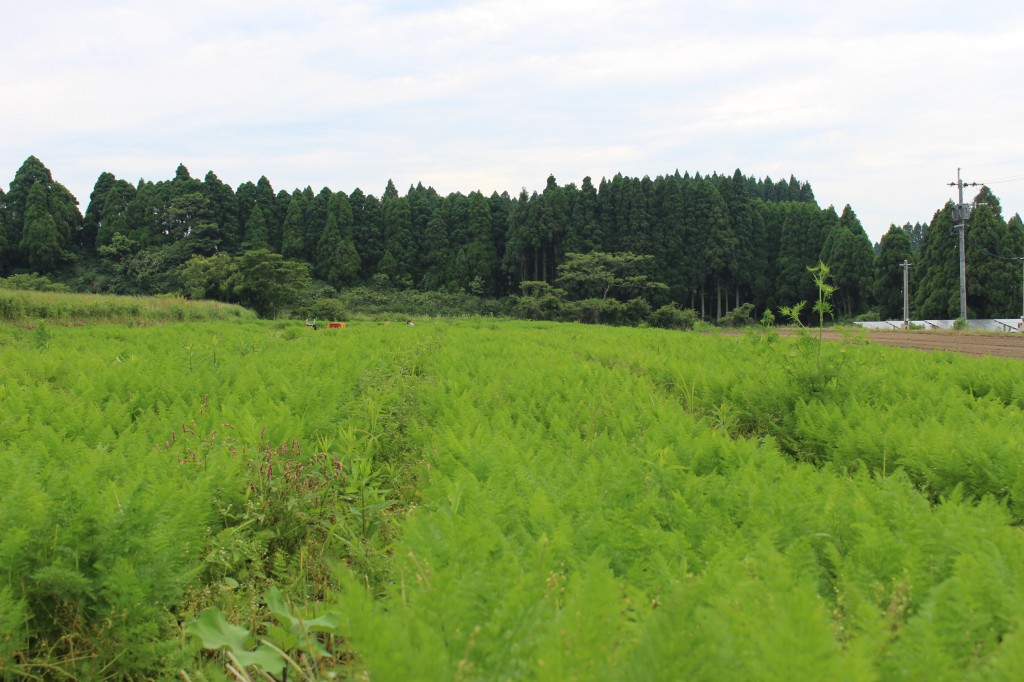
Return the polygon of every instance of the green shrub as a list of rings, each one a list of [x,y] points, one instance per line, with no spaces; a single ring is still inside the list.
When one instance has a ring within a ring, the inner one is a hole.
[[[650,304],[645,299],[637,297],[626,302],[622,310],[619,323],[632,326],[637,326],[644,322],[650,315],[652,311]]]
[[[342,302],[335,298],[318,298],[292,311],[292,315],[298,319],[313,319],[322,321],[325,325],[327,321],[347,321],[350,317],[348,310]]]
[[[450,317],[479,315],[486,316],[505,316],[513,314],[511,301],[483,298],[466,293],[454,293],[408,289],[356,287],[338,292],[337,296],[346,309],[353,315],[373,317],[391,316],[408,317]]]
[[[34,273],[30,274],[24,274],[12,275],[6,278],[0,278],[0,289],[4,289],[34,291],[42,291],[64,293],[68,293],[70,290],[66,285],[52,282],[48,277]]]
[[[672,303],[661,307],[651,313],[647,321],[650,326],[667,329],[687,330],[693,329],[699,318],[698,313],[692,309],[680,309],[676,303]]]
[[[726,327],[746,327],[756,324],[753,315],[755,306],[751,303],[745,303],[729,312],[718,321],[720,325]]]
[[[615,299],[608,299],[592,298],[579,301],[574,301],[567,305],[567,308],[571,307],[575,312],[574,321],[592,324],[602,324],[613,325],[622,324],[625,317],[625,304]]]
[[[876,308],[872,308],[866,312],[861,314],[854,317],[854,321],[878,321],[881,319],[879,310]]]
[[[576,319],[578,311],[570,306],[555,295],[549,294],[537,298],[531,297],[514,297],[514,301],[512,311],[515,316],[523,319],[553,321],[563,321],[567,319]]]

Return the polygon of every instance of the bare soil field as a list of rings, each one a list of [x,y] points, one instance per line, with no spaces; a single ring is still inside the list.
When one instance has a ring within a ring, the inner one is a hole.
[[[931,331],[861,331],[853,333],[862,334],[872,342],[886,345],[924,350],[943,350],[978,356],[989,355],[1024,359],[1024,334],[1012,333],[978,333]],[[825,330],[824,337],[830,340],[838,340],[842,338],[839,332],[832,330]],[[787,335],[787,330],[781,330],[782,335]]]

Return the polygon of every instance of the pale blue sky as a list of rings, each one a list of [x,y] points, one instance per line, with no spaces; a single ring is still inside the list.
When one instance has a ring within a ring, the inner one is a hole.
[[[128,180],[169,178],[180,161],[198,178],[211,169],[232,187],[265,174],[277,190],[309,186],[380,194],[390,177],[401,191],[418,181],[446,192],[541,190],[549,173],[563,183],[614,175],[653,176],[679,171],[731,173],[808,180],[822,206],[851,204],[874,241],[893,223],[927,221],[955,191],[947,186],[961,166],[966,180],[991,181],[1007,216],[1024,211],[1024,151],[1020,129],[1024,104],[1024,5],[1015,2],[867,1],[855,3],[722,1],[712,2],[516,0],[375,3],[232,0],[51,2],[41,5],[0,0],[5,37],[0,44],[0,179],[5,188],[23,159],[35,153],[85,206],[96,177],[105,170]]]

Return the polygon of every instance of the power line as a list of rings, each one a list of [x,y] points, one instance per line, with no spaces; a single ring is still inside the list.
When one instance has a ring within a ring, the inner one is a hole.
[[[1010,160],[989,162],[985,163],[973,164],[969,170],[973,170],[977,168],[983,168],[995,166],[1014,166],[1024,164],[1024,159],[1012,159]]]
[[[1004,256],[992,253],[983,246],[980,245],[977,239],[975,239],[973,232],[970,236],[973,246],[987,255],[998,260],[1013,261],[1024,260],[1024,256]]]
[[[1019,175],[1002,178],[999,178],[983,182],[984,183],[975,183],[984,185],[999,184],[1024,181],[1024,174]]]

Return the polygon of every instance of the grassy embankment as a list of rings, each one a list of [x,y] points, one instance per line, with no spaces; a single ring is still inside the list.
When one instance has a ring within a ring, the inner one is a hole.
[[[211,301],[192,301],[178,297],[143,297],[28,291],[0,289],[0,322],[34,325],[41,320],[51,325],[79,325],[108,323],[130,325],[158,324],[167,322],[252,320],[256,317],[254,313],[240,306]]]

